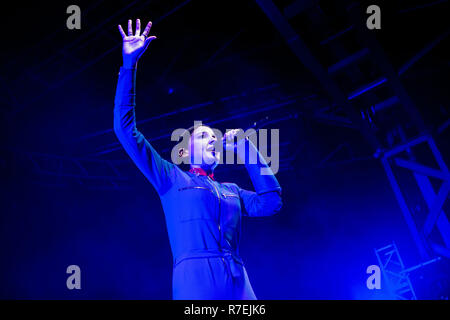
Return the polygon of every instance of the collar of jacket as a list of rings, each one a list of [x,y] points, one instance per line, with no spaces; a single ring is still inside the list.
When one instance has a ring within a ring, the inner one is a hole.
[[[204,176],[209,176],[212,180],[216,180],[214,178],[214,173],[207,174],[207,173],[204,169],[200,168],[192,168],[188,171],[195,174],[198,174]]]

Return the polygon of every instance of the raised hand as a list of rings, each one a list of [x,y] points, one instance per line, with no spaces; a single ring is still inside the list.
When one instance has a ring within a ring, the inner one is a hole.
[[[141,26],[140,19],[136,19],[136,30],[133,36],[132,20],[128,20],[128,35],[126,35],[121,25],[118,25],[119,31],[121,33],[123,41],[123,51],[122,49],[124,67],[134,67],[140,57],[145,51],[152,40],[157,38],[154,36],[148,36],[152,25],[152,21],[148,22],[148,23],[144,31],[140,33]]]

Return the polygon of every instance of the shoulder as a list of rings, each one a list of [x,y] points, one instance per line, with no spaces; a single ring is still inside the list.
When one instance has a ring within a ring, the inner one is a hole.
[[[239,187],[236,183],[226,182],[221,182],[221,185],[227,189],[231,190],[236,193],[239,193],[240,188]]]

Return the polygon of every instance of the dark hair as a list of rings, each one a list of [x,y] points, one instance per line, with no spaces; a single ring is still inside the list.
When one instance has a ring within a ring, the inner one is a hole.
[[[190,168],[190,164],[188,164],[182,163],[178,165],[183,171],[188,171]],[[186,129],[189,133],[190,138],[191,138],[194,131],[198,126],[192,125],[192,126]],[[190,154],[190,149],[189,152]]]
[[[196,127],[195,125],[194,125],[190,127],[187,129],[187,132],[188,130],[191,137]]]
[[[193,133],[196,128],[200,126],[198,126],[192,125],[194,126],[192,126],[187,129],[186,129],[189,133],[191,137]],[[203,124],[201,126],[206,126],[204,127],[212,128],[209,125],[201,123]]]

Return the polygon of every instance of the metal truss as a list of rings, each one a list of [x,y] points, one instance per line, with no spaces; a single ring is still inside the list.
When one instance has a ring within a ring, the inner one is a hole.
[[[382,272],[383,279],[384,279],[389,291],[396,299],[403,300],[417,300],[417,298],[409,277],[409,273],[405,272],[406,269],[400,256],[396,245],[394,243],[379,249],[375,249],[375,254],[378,260],[379,265]]]
[[[319,5],[317,1],[296,1],[282,12],[271,0],[255,0],[299,59],[321,83],[324,88],[338,105],[342,107],[352,124],[357,126],[374,150],[373,156],[381,160],[409,228],[422,258],[427,259],[434,255],[450,257],[450,227],[443,205],[448,196],[450,185],[448,169],[435,143],[431,129],[427,127],[414,103],[401,83],[400,76],[449,34],[447,30],[396,71],[372,33],[365,26],[365,10],[358,3],[345,1],[340,6],[346,7],[345,14],[352,25],[336,32],[331,31],[332,35],[319,42],[319,46],[330,45],[330,52],[338,56],[340,60],[327,68],[312,52],[300,35],[292,26],[291,21],[304,10]],[[405,198],[405,194],[411,193],[411,188],[402,188],[394,171],[398,168],[407,169],[413,174],[422,196],[428,207],[428,211],[421,217],[411,214],[410,205]],[[429,149],[425,155],[439,165],[437,169],[418,162],[411,148],[421,143],[428,143]],[[335,78],[339,74],[344,72],[352,79],[362,83],[348,92],[344,91]],[[373,79],[365,79],[359,69],[358,64],[362,59],[383,75]],[[352,31],[354,44],[360,49],[341,57],[345,52],[345,45],[339,42],[342,36]],[[318,14],[322,10],[316,10],[317,15],[309,20],[317,22],[313,29],[320,29],[318,25],[328,26],[325,15]],[[391,96],[380,100],[374,90],[381,87],[388,88]],[[442,181],[439,191],[435,194],[429,177],[437,178]],[[385,111],[394,108],[399,109],[397,118],[381,117]],[[440,233],[437,237],[431,236],[434,229]],[[328,29],[324,34],[331,34]],[[444,125],[439,131],[445,130]],[[386,119],[394,123],[387,123]]]
[[[375,150],[381,147],[379,142],[373,134],[370,129],[360,116],[357,110],[356,111],[347,98],[346,94],[341,89],[336,82],[330,76],[327,71],[316,57],[312,53],[306,43],[290,24],[287,17],[284,16],[271,0],[256,0],[257,3],[268,17],[280,33],[294,53],[303,64],[319,81],[335,102],[344,109],[349,119],[363,134]]]
[[[440,257],[438,257],[412,267],[406,268],[402,260],[395,242],[393,243],[379,249],[374,249],[382,274],[384,280],[388,290],[395,299],[400,300],[417,300],[417,297],[409,277],[409,273],[432,263],[440,260]]]
[[[444,203],[448,198],[450,187],[450,173],[431,135],[422,135],[390,150],[383,155],[381,160],[391,185],[417,247],[422,257],[427,258],[434,254],[441,255],[450,258],[450,224],[443,208]],[[428,207],[427,212],[421,216],[409,209],[414,206],[408,205],[405,195],[410,188],[402,188],[398,178],[395,174],[402,168],[407,170],[413,176]],[[414,160],[413,149],[424,145],[427,146],[435,161],[439,167],[431,167]],[[430,180],[431,177],[440,180],[442,183],[436,195]],[[431,238],[432,231],[436,230],[440,235],[434,239]],[[438,238],[442,243],[436,242]]]
[[[331,167],[352,163],[359,161],[367,161],[374,160],[373,155],[367,154],[369,155],[357,155],[352,145],[351,146],[349,142],[345,142],[338,145],[333,151],[328,154],[317,163],[316,167],[320,168]],[[336,155],[340,155],[339,157]]]

